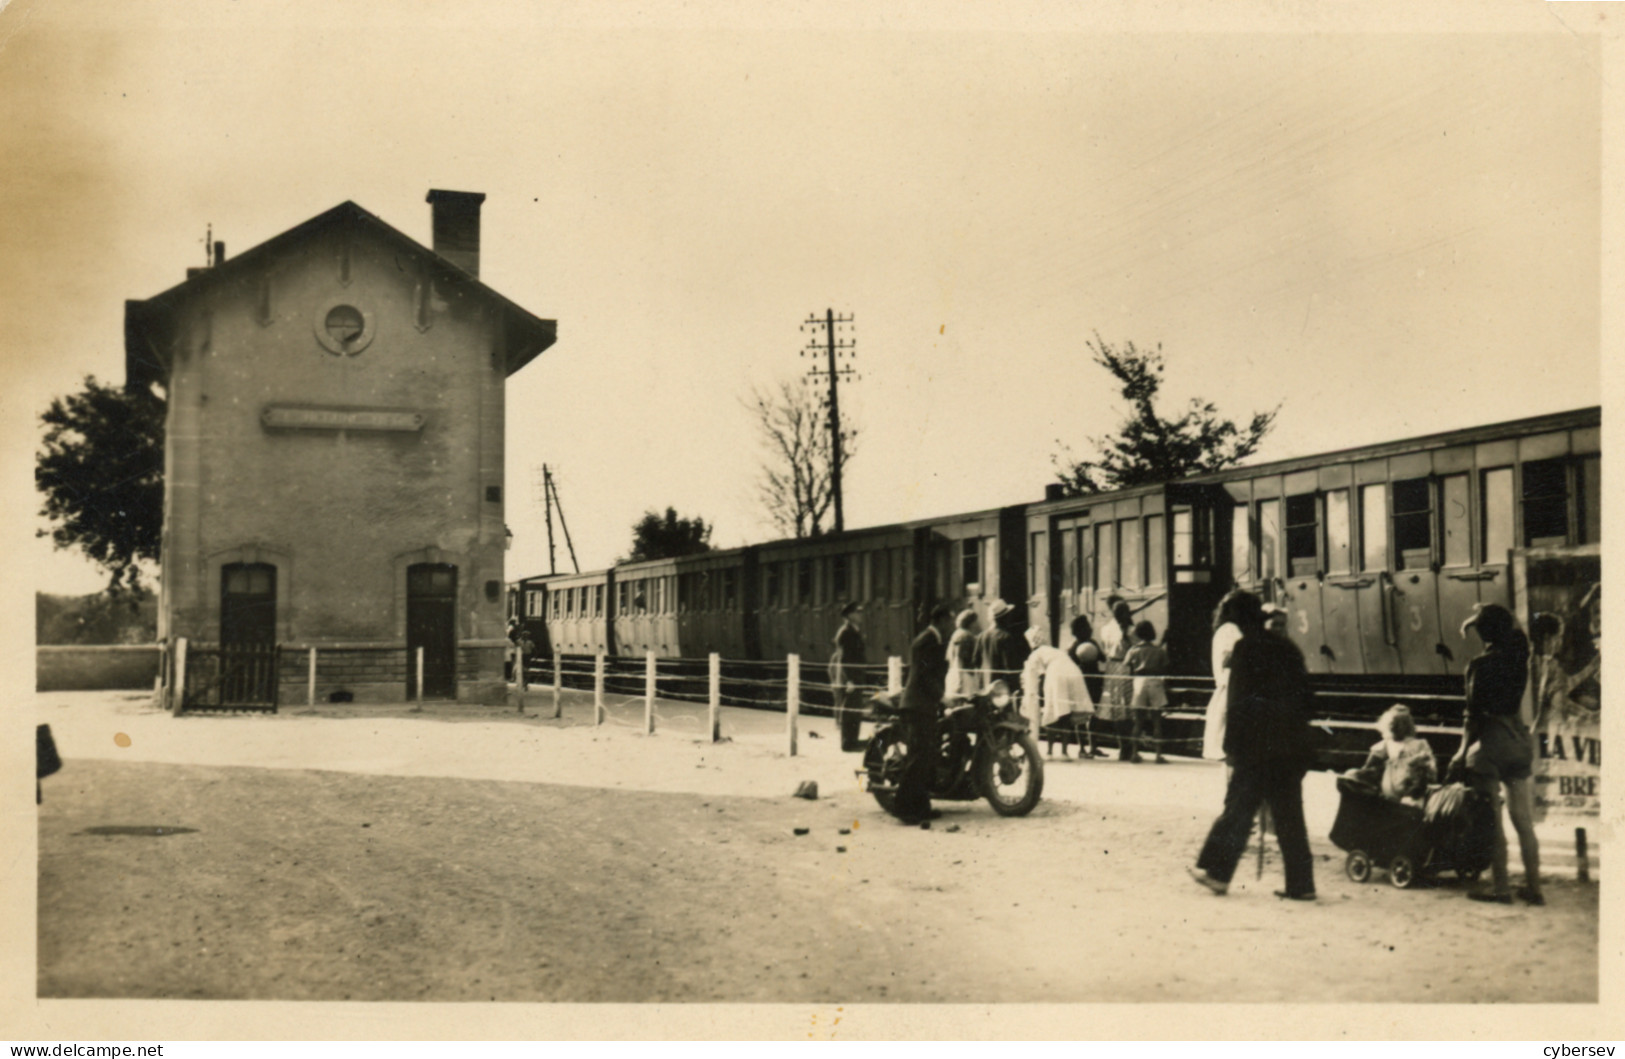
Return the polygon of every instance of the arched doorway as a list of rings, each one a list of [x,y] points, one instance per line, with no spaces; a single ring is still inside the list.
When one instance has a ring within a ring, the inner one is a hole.
[[[409,698],[417,698],[417,651],[423,649],[423,698],[456,698],[456,652],[455,619],[457,568],[451,564],[424,563],[410,566],[407,571],[407,689]]]

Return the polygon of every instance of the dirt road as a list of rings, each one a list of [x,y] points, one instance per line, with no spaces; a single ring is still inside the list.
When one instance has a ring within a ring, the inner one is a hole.
[[[671,704],[660,735],[642,736],[628,706],[600,730],[573,703],[564,723],[464,711],[390,716],[375,712],[262,718],[170,718],[129,697],[40,697],[68,763],[40,806],[39,991],[40,996],[378,1000],[862,1002],[1405,1001],[1594,1002],[1597,992],[1597,886],[1551,880],[1547,909],[1475,905],[1452,882],[1420,891],[1349,882],[1326,835],[1326,796],[1311,776],[1310,813],[1321,901],[1307,905],[1274,900],[1280,869],[1272,850],[1261,882],[1248,861],[1229,897],[1212,898],[1183,874],[1218,804],[1219,776],[1211,765],[1051,762],[1045,803],[1027,820],[999,820],[982,803],[953,804],[930,831],[900,827],[859,791],[825,721],[809,721],[798,758],[784,755],[781,716],[729,716],[730,743],[700,744]],[[818,778],[824,797],[814,803],[787,796],[801,778]],[[1499,954],[1500,971],[1485,973],[1484,952]]]

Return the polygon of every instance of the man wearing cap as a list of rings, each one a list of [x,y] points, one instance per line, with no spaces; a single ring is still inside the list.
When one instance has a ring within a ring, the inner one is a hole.
[[[862,688],[866,682],[863,668],[866,664],[865,643],[859,622],[860,604],[852,600],[839,610],[843,621],[833,638],[834,647],[829,666],[829,675],[833,693],[834,716],[843,752],[855,752],[865,749],[860,737]]]
[[[906,722],[907,755],[900,778],[893,812],[904,824],[912,826],[923,824],[941,814],[930,805],[931,781],[940,751],[940,715],[949,665],[946,652],[946,640],[954,625],[953,610],[944,604],[938,604],[929,612],[929,624],[912,642],[908,676],[902,698],[901,712]]]
[[[980,669],[984,688],[990,687],[994,680],[1002,679],[1014,688],[1026,663],[1030,650],[1023,634],[1024,625],[1014,607],[1000,598],[991,605],[989,627],[980,634],[977,640],[975,659],[976,667]]]

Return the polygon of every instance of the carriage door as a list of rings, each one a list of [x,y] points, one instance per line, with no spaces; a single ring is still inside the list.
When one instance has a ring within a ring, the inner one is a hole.
[[[1211,662],[1211,615],[1227,587],[1216,571],[1215,507],[1207,502],[1181,503],[1181,495],[1170,490],[1170,572],[1167,643],[1176,673],[1207,673]]]
[[[1450,673],[1440,646],[1442,642],[1439,628],[1436,529],[1439,523],[1434,506],[1434,482],[1425,476],[1393,481],[1393,511],[1395,562],[1393,612],[1402,667],[1405,674]]]
[[[417,698],[417,650],[423,648],[423,696],[427,698],[456,698],[455,631],[456,567],[448,564],[416,564],[407,570],[407,693],[409,698]]]
[[[269,705],[275,702],[276,678],[276,567],[261,563],[239,563],[224,566],[221,570],[220,648],[221,676],[219,692],[221,705]]]
[[[1316,650],[1320,664],[1310,659],[1311,667],[1319,671],[1322,663],[1326,672],[1358,673],[1363,668],[1357,600],[1361,577],[1355,574],[1349,487],[1327,488],[1323,495],[1325,577],[1321,589],[1322,643]]]
[[[1395,674],[1402,672],[1392,606],[1395,587],[1389,564],[1388,484],[1383,480],[1359,486],[1359,574],[1350,587],[1355,594],[1364,673]]]
[[[1462,673],[1468,659],[1475,653],[1460,634],[1459,624],[1479,600],[1480,585],[1487,583],[1491,585],[1499,578],[1497,572],[1477,569],[1474,564],[1471,537],[1472,509],[1469,496],[1468,474],[1453,474],[1442,477],[1439,482],[1441,541],[1441,569],[1437,586],[1440,616],[1440,641],[1446,649],[1439,656],[1445,672]]]
[[[1333,672],[1332,650],[1326,643],[1323,608],[1323,576],[1325,571],[1322,533],[1323,499],[1318,492],[1318,475],[1311,471],[1300,475],[1288,475],[1285,480],[1283,590],[1278,601],[1287,610],[1289,636],[1301,649],[1310,672]]]

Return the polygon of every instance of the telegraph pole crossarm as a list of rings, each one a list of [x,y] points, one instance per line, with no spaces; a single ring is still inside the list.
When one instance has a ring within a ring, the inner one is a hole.
[[[828,404],[831,445],[831,487],[834,511],[834,533],[844,530],[844,517],[841,470],[843,451],[838,398],[838,383],[843,378],[856,379],[856,371],[851,366],[838,366],[837,357],[855,357],[855,336],[839,337],[838,328],[844,325],[850,331],[855,329],[855,318],[850,314],[838,316],[829,308],[822,320],[811,314],[801,330],[813,332],[802,355],[814,355],[814,367],[808,371],[809,377],[827,376],[829,383]],[[827,368],[816,367],[819,353],[827,357]],[[817,331],[820,327],[824,330],[823,341],[819,341]]]

